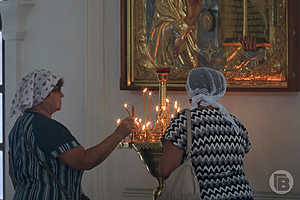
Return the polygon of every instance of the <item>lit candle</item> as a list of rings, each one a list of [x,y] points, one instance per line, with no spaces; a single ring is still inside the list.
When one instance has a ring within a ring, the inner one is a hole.
[[[132,105],[131,110],[132,112],[131,113],[132,119],[136,121],[135,118],[135,110],[134,105]],[[131,135],[131,142],[133,142],[135,137],[135,130]]]
[[[152,118],[152,107],[151,98],[152,92],[149,92],[148,98],[149,104],[150,116],[150,120],[151,126],[150,126],[152,130],[153,125]]]
[[[117,119],[116,124],[118,127],[120,125],[121,119],[119,119],[121,118]],[[122,142],[126,141],[124,140],[126,139],[122,139]]]
[[[146,129],[148,129],[148,128],[151,124],[149,121],[146,125]]]
[[[139,124],[137,116],[134,120],[136,125],[137,125],[137,133],[139,130]]]
[[[141,129],[142,127],[142,119],[140,117],[139,121],[139,125]]]
[[[155,121],[154,129],[156,129],[158,124],[158,120]]]
[[[146,108],[146,100],[145,93],[146,93],[148,89],[146,87],[143,91],[143,95],[144,107],[144,111],[145,119],[144,117],[145,121],[145,125],[147,123],[147,119]]]
[[[118,119],[117,120],[117,126],[120,124],[121,120],[120,118]]]
[[[144,126],[143,124],[142,131],[145,131],[144,133],[144,135],[145,139],[147,135],[146,134],[146,130],[145,130],[146,128],[145,124]]]
[[[127,112],[130,117],[131,115],[128,109],[128,103],[127,105],[125,102],[124,107]]]
[[[166,99],[167,105],[168,114],[168,118],[170,118],[170,103],[169,99]]]
[[[178,106],[178,104],[176,100],[174,104],[175,113],[176,113]],[[174,110],[173,111],[174,113]]]
[[[132,107],[132,118],[135,119],[135,108],[133,104]]]
[[[177,109],[178,105],[178,103],[179,102],[175,101],[174,106],[175,109]]]

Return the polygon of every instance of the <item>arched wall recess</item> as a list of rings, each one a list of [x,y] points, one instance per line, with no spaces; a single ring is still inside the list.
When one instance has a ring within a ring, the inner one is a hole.
[[[26,34],[27,28],[27,19],[32,8],[36,3],[36,1],[34,0],[10,0],[8,1],[1,1],[0,4],[0,10],[3,23],[3,36],[5,40],[23,40]]]

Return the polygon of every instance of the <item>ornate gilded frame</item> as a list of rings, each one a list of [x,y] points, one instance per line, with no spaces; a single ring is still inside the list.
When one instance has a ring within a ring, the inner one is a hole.
[[[268,66],[273,65],[268,71],[278,67],[283,68],[282,73],[285,77],[284,81],[280,80],[280,83],[273,84],[273,82],[268,83],[268,79],[262,80],[254,79],[255,84],[249,84],[245,81],[228,81],[228,87],[230,91],[300,91],[300,85],[298,79],[300,72],[299,65],[297,62],[296,50],[300,47],[299,42],[299,26],[295,21],[300,18],[300,13],[296,10],[300,8],[300,4],[298,1],[284,0],[264,0],[272,3],[269,5],[276,7],[269,16],[275,16],[270,23],[276,23],[278,28],[275,30],[269,30],[269,41],[272,45],[271,49],[263,54],[272,53],[272,57],[265,60]],[[145,46],[145,24],[139,22],[145,20],[145,1],[154,1],[152,0],[121,0],[121,70],[120,89],[125,90],[135,90],[147,87],[156,89],[158,84],[155,71],[155,68],[141,67],[142,66],[147,66],[147,59],[137,53],[137,49]],[[184,90],[185,80],[189,70],[171,70],[168,83],[168,89],[175,90]],[[237,46],[239,41],[231,41],[221,38],[223,48],[225,45]],[[225,26],[220,28],[220,31],[224,31]],[[221,2],[225,2],[225,0],[218,0]],[[246,2],[248,0],[240,0]],[[245,27],[242,27],[244,32]]]

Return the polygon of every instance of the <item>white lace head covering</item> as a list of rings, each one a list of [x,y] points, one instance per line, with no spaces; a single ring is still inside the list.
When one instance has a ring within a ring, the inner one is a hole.
[[[18,115],[28,109],[43,102],[43,101],[49,94],[53,89],[61,78],[54,73],[48,70],[44,69],[38,69],[40,70],[35,70],[29,73],[22,79],[18,85],[12,104],[10,112],[11,117]]]
[[[218,108],[222,115],[232,123],[234,128],[237,133],[239,132],[239,128],[233,118],[223,106],[218,102],[221,97],[223,97],[226,91],[226,80],[223,74],[219,71],[206,67],[199,67],[192,70],[189,74],[187,79],[186,90],[189,97],[192,101],[192,106],[189,108],[192,109],[198,107],[199,102],[201,106],[206,106],[210,105],[216,108]]]

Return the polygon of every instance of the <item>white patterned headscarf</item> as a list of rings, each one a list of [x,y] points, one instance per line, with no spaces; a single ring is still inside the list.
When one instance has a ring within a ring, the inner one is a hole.
[[[48,70],[44,69],[38,69],[40,70],[35,70],[29,73],[23,78],[18,85],[12,104],[10,112],[11,117],[18,115],[28,109],[43,102],[43,101],[49,94],[53,89],[61,78],[54,73]]]
[[[234,128],[237,133],[239,132],[239,127],[235,122],[233,118],[223,106],[218,102],[221,97],[223,97],[226,91],[226,80],[223,74],[219,71],[206,67],[199,67],[192,70],[189,74],[187,79],[186,90],[189,97],[192,101],[192,105],[190,109],[198,107],[199,102],[201,106],[206,106],[210,105],[216,108],[218,108],[222,115],[232,123]]]

